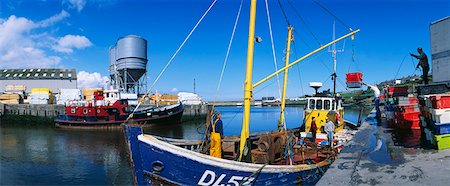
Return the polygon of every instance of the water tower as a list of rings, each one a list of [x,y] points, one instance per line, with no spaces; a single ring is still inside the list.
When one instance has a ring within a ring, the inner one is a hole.
[[[116,47],[114,46],[109,49],[109,69],[111,82],[115,82],[116,78],[117,80],[116,76],[118,75],[116,69],[116,51]],[[116,84],[113,85],[116,86]]]
[[[139,93],[139,89],[145,84],[145,78],[141,78],[146,74],[147,56],[147,42],[144,38],[134,35],[129,35],[124,37],[119,38],[115,46],[111,47],[109,52],[110,62],[110,75],[114,88],[118,88],[121,92],[134,93]]]

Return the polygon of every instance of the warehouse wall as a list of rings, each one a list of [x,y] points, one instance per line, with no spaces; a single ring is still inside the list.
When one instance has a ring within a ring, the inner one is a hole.
[[[36,80],[1,80],[0,83],[0,92],[1,92],[5,91],[5,87],[8,85],[25,85],[27,89],[26,92],[31,92],[32,88],[47,88],[51,89],[54,93],[58,91],[58,90],[62,88],[69,89],[73,89],[77,88],[77,82],[76,80],[56,79],[47,79],[43,80],[39,79],[34,79]]]

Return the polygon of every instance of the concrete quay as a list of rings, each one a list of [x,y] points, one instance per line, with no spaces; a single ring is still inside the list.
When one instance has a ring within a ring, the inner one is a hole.
[[[17,116],[22,118],[31,117],[37,117],[49,119],[53,125],[53,119],[59,114],[63,114],[65,111],[65,107],[62,105],[49,105],[27,104],[0,104],[0,117],[8,115],[9,116]],[[205,119],[209,108],[208,104],[204,104],[200,105],[184,105],[184,110],[183,114],[182,121],[190,121],[194,120]]]
[[[4,115],[18,115],[35,116],[49,118],[53,118],[57,116],[59,114],[61,114],[65,112],[64,107],[63,105],[48,105],[28,104],[0,104],[0,112]]]
[[[366,120],[355,135],[353,140],[346,145],[336,160],[326,172],[317,185],[417,185],[448,185],[450,182],[450,149],[441,150],[439,151],[429,147],[421,145],[420,134],[420,130],[402,131],[396,131],[386,127],[386,123],[377,124],[375,118],[375,111],[373,111]]]

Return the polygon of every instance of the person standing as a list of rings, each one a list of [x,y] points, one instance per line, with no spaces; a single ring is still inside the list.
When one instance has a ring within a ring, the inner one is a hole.
[[[381,114],[379,106],[380,98],[379,100],[380,94],[380,90],[378,89],[378,85],[376,84],[373,86],[369,84],[367,84],[363,82],[362,84],[371,88],[374,92],[375,101],[376,117],[377,120],[380,120],[381,116]]]
[[[333,136],[335,128],[335,126],[333,122],[327,117],[326,119],[326,123],[324,127],[324,130],[327,134],[327,138],[330,144],[331,149],[333,146]]]
[[[221,147],[223,136],[223,124],[221,118],[221,114],[216,112],[210,125],[208,129],[208,131],[210,135],[210,156],[221,158],[222,156],[222,147]]]
[[[420,48],[417,48],[417,53],[418,51],[419,55],[417,55],[410,53],[411,56],[417,58],[415,59],[419,59],[419,63],[417,64],[416,69],[418,69],[420,65],[421,68],[422,66],[422,80],[425,85],[429,84],[428,83],[428,72],[430,68],[429,67],[427,55],[423,52],[422,48],[418,47]]]
[[[312,133],[312,142],[315,142],[316,140],[317,127],[316,122],[316,118],[314,117],[312,117],[310,132]]]

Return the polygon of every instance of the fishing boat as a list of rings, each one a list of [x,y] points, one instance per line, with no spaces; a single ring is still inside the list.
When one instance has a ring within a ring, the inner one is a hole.
[[[317,118],[316,119],[317,130],[316,133],[324,133],[324,126],[326,122],[326,118],[333,122],[335,126],[335,132],[339,132],[341,130],[345,128],[346,121],[344,121],[344,112],[343,101],[341,97],[336,93],[336,84],[337,76],[336,72],[337,62],[337,52],[343,52],[344,50],[336,50],[336,45],[335,43],[331,45],[331,50],[328,51],[332,53],[334,70],[331,75],[333,82],[333,91],[325,90],[319,93],[319,89],[323,86],[321,82],[310,82],[309,86],[315,89],[315,93],[313,96],[307,97],[307,103],[305,106],[303,117],[304,116],[303,122],[304,131],[311,132],[311,122],[313,117]],[[332,39],[335,40],[335,24],[333,24],[333,35]]]
[[[311,185],[316,183],[334,160],[337,154],[337,149],[326,146],[322,146],[306,141],[302,146],[296,141],[295,131],[287,130],[284,115],[288,69],[301,61],[338,41],[356,34],[359,30],[352,31],[345,35],[324,45],[289,64],[290,44],[293,38],[292,33],[293,28],[289,25],[286,46],[285,66],[253,85],[252,78],[253,59],[255,35],[256,0],[251,0],[246,71],[244,86],[244,103],[242,128],[240,137],[224,137],[223,142],[223,158],[219,158],[208,155],[203,141],[194,141],[161,137],[153,135],[143,134],[141,127],[128,123],[124,127],[129,148],[135,184],[142,185],[149,185],[157,183],[181,185],[285,185],[301,184]],[[278,131],[273,131],[251,134],[249,130],[251,102],[254,88],[281,72],[285,74],[280,110],[280,118],[278,124]]]
[[[312,96],[306,98],[307,102],[305,106],[303,124],[305,131],[310,132],[312,118],[316,117],[317,133],[325,133],[323,128],[326,122],[326,117],[335,124],[335,133],[345,128],[345,122],[343,118],[344,116],[344,108],[342,105],[342,100],[340,97],[334,96],[328,91],[319,92],[317,91],[323,84],[319,82],[311,82],[309,87],[316,88],[316,93]]]
[[[58,115],[55,120],[54,119],[56,127],[63,128],[120,128],[120,125],[128,119],[130,119],[136,123],[145,126],[156,124],[167,124],[180,123],[184,108],[182,103],[180,103],[159,107],[150,106],[137,109],[132,113],[127,100],[120,99],[114,100],[113,104],[105,104],[103,91],[96,91],[93,96],[94,100],[89,102],[86,104],[70,104],[65,107],[65,114]]]

